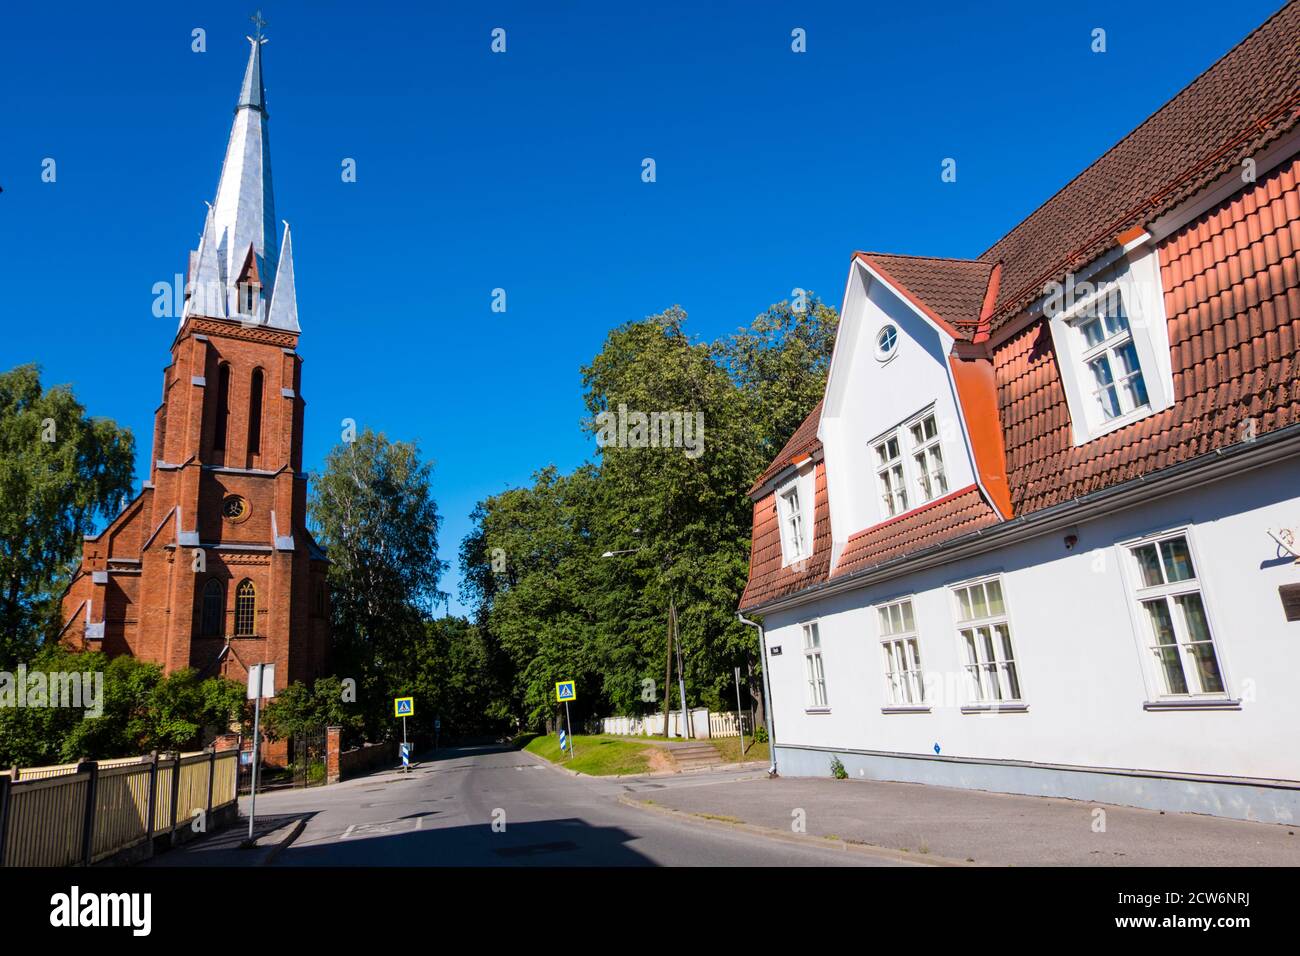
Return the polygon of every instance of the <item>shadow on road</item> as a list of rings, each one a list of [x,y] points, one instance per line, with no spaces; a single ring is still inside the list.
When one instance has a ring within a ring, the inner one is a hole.
[[[490,824],[423,830],[417,817],[355,827],[335,842],[312,845],[292,844],[278,858],[276,866],[651,866],[654,862],[626,845],[635,836],[618,827],[596,827],[575,818],[507,824],[504,832],[495,832]]]

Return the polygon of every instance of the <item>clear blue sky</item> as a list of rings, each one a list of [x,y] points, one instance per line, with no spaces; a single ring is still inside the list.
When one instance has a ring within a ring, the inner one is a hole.
[[[681,303],[702,339],[730,332],[799,285],[838,305],[852,249],[974,257],[1270,15],[1277,0],[1158,5],[1124,2],[1063,4],[562,2],[402,4],[268,1],[264,63],[278,216],[292,223],[307,407],[304,461],[317,469],[346,416],[419,446],[436,461],[436,493],[444,521],[440,555],[454,566],[444,585],[457,609],[455,557],[474,504],[551,462],[567,470],[595,453],[581,429],[580,366],[598,351],[608,328]],[[138,477],[147,478],[153,419],[176,320],[153,318],[151,286],[183,270],[216,184],[247,51],[253,5],[224,3],[10,4],[0,36],[0,310],[0,367],[39,361],[47,384],[70,383],[89,411],[127,424],[138,437]],[[507,53],[490,53],[490,30],[507,30]],[[507,289],[508,312],[490,312],[493,288]],[[640,182],[642,158],[656,159],[658,182]],[[192,28],[207,30],[207,53],[191,53]],[[807,30],[807,54],[790,51],[793,28]],[[341,182],[342,158],[357,160],[358,182]],[[1092,28],[1106,29],[1107,53],[1091,53]],[[57,160],[57,183],[40,182],[43,158]],[[957,183],[941,183],[940,163],[957,159]]]

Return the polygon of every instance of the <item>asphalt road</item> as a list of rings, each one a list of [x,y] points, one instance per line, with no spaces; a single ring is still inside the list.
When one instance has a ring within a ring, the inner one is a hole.
[[[762,776],[752,771],[637,779],[573,777],[524,752],[501,748],[447,749],[407,774],[389,772],[328,787],[265,794],[257,799],[258,816],[268,824],[304,812],[312,814],[300,836],[275,858],[274,866],[618,866],[850,866],[901,865],[893,858],[787,842],[698,822],[677,819],[617,802],[624,792],[653,798],[649,791],[713,784],[727,777]],[[214,865],[239,861],[208,854],[197,844],[157,858],[156,865],[199,863]]]

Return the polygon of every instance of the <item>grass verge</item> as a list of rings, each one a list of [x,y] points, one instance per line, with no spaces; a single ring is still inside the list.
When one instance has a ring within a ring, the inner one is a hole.
[[[765,742],[757,742],[746,736],[745,741],[748,747],[742,756],[740,748],[740,741],[739,737],[719,738],[713,738],[709,741],[718,751],[724,761],[729,762],[769,761],[770,756],[769,745]]]
[[[557,735],[535,737],[526,743],[523,749],[568,769],[591,775],[623,775],[646,773],[649,768],[649,746],[628,738],[605,735],[587,736],[579,735],[574,738],[574,755],[571,759],[560,749]]]

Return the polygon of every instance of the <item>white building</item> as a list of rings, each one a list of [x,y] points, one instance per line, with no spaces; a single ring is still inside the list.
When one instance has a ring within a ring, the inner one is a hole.
[[[825,397],[754,486],[754,544],[741,613],[761,619],[778,772],[789,775],[827,775],[836,756],[851,776],[1064,797],[1277,822],[1300,822],[1300,528],[1300,121],[1299,5],[1288,5],[976,260],[854,253]]]

